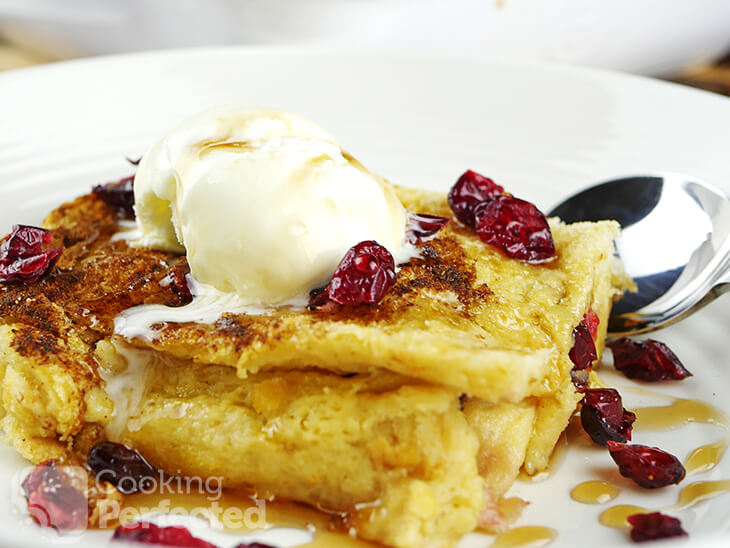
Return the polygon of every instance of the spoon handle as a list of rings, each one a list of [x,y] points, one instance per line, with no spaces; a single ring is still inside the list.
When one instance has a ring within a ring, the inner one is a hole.
[[[628,313],[609,317],[608,335],[610,339],[655,331],[672,324],[699,310],[722,295],[730,291],[730,236],[723,247],[724,251],[708,272],[698,276],[697,283],[687,287],[687,293],[672,306],[667,308],[661,303],[661,299],[653,304],[660,303],[657,309],[652,310],[652,305],[635,313]]]
[[[730,267],[724,273],[720,275],[712,290],[717,296],[721,295],[729,291],[730,291]]]
[[[726,238],[721,249],[724,250],[723,256],[718,268],[715,280],[711,291],[717,296],[718,296],[730,291],[730,233]]]

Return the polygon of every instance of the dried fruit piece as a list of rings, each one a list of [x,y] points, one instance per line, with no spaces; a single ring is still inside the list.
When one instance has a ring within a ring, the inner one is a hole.
[[[420,238],[424,238],[433,235],[442,229],[451,220],[447,218],[434,215],[409,213],[408,217],[406,233],[408,239],[412,244]]]
[[[655,340],[635,341],[629,338],[622,338],[607,344],[613,351],[615,367],[629,378],[653,382],[665,380],[681,380],[692,375],[683,365],[678,358],[665,344]]]
[[[94,186],[92,190],[93,194],[109,205],[116,208],[119,214],[123,217],[131,219],[135,217],[134,206],[134,192],[133,188],[134,180],[134,176],[130,176],[108,183]]]
[[[600,320],[598,316],[591,307],[586,314],[584,314],[583,322],[585,323],[588,328],[592,338],[595,341],[597,337],[598,329],[600,322]]]
[[[276,548],[272,546],[267,544],[266,544],[255,542],[251,543],[243,543],[236,546],[235,548]]]
[[[335,271],[331,281],[322,292],[317,290],[310,293],[309,308],[316,308],[324,305],[328,300],[342,305],[373,304],[379,302],[395,280],[395,265],[393,257],[387,249],[374,241],[363,241],[349,249]]]
[[[12,261],[4,261],[0,260],[0,282],[19,282],[28,285],[35,283],[48,271],[52,268],[63,250],[55,248],[41,251],[38,255],[21,259],[17,259]]]
[[[569,352],[569,356],[574,365],[576,370],[588,369],[597,358],[597,353],[594,342],[589,329],[585,322],[581,321],[576,327],[573,332],[574,340],[574,344]]]
[[[309,296],[308,307],[311,311],[322,307],[329,303],[328,286],[324,286],[326,287],[316,288],[310,291]]]
[[[557,256],[551,232],[545,215],[529,202],[514,197],[510,195],[500,195],[478,205],[474,213],[476,223],[475,228],[481,240],[498,248],[509,257],[533,264],[543,263],[553,260]]]
[[[185,305],[190,303],[193,299],[192,293],[188,282],[187,275],[190,269],[183,265],[179,264],[171,269],[167,276],[165,276],[160,282],[160,286],[165,287],[170,286],[173,293],[178,297],[180,305]]]
[[[60,531],[68,531],[80,529],[86,526],[88,517],[88,502],[85,494],[73,485],[71,479],[63,471],[58,468],[56,461],[50,460],[37,465],[21,484],[28,506],[28,511],[32,519],[42,527],[50,527]]]
[[[571,375],[574,385],[580,389],[584,389],[588,386],[589,372],[592,364],[598,357],[593,338],[585,321],[581,321],[573,330],[574,344],[569,352],[569,356],[574,366],[571,371]]]
[[[43,228],[25,225],[15,225],[12,232],[4,242],[0,246],[0,254],[2,254],[2,258],[13,259],[17,259],[26,257],[37,254],[42,250],[43,246],[49,244],[52,237],[51,233]]]
[[[500,195],[504,193],[504,188],[496,184],[493,180],[471,170],[464,172],[450,190],[448,194],[448,202],[457,219],[468,226],[475,227],[476,222],[474,214],[476,207],[486,200]]]
[[[16,282],[28,285],[35,283],[47,272],[53,267],[63,251],[62,248],[49,247],[44,249],[51,241],[52,235],[49,231],[38,227],[23,225],[15,225],[11,234],[0,245],[0,282]]]
[[[187,528],[180,526],[171,526],[161,527],[149,522],[138,522],[128,525],[121,525],[116,528],[112,537],[112,541],[120,541],[132,543],[142,543],[156,545],[170,546],[190,548],[217,548],[217,546],[204,540],[195,537],[189,532]]]
[[[635,444],[623,444],[608,440],[606,444],[613,459],[618,465],[621,475],[633,480],[639,485],[646,488],[658,488],[678,483],[685,477],[685,470],[681,462],[674,456],[658,448]]]
[[[583,428],[589,435],[595,443],[605,446],[608,440],[625,443],[631,439],[632,424],[636,419],[636,415],[623,408],[622,399],[617,390],[610,388],[605,389],[589,389],[585,390],[581,411],[581,421]]]
[[[122,444],[105,441],[97,444],[90,450],[87,456],[87,462],[91,470],[96,476],[98,480],[106,481],[112,484],[123,494],[131,494],[149,490],[154,487],[159,472],[136,451]]]
[[[627,521],[632,527],[630,534],[631,538],[634,542],[641,542],[681,536],[687,536],[687,534],[683,529],[679,519],[657,512],[646,514],[635,514],[627,517]]]
[[[54,477],[58,474],[56,467],[56,461],[52,460],[47,460],[35,466],[31,472],[31,473],[26,476],[21,484],[26,499],[29,498],[32,493],[38,490],[45,481],[54,481]]]
[[[70,486],[58,486],[51,489],[46,489],[34,492],[28,497],[28,511],[32,519],[42,527],[50,527],[60,531],[68,531],[80,529],[86,527],[88,516],[88,503],[84,494],[74,487]]]

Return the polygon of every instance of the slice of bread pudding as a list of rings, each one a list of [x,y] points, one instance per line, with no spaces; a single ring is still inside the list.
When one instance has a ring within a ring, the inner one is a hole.
[[[44,225],[54,234],[54,244],[66,247],[54,273],[32,286],[0,284],[0,371],[2,375],[3,429],[10,444],[35,463],[51,458],[82,462],[91,446],[102,440],[118,441],[136,449],[162,470],[189,476],[222,476],[226,487],[247,489],[300,501],[336,514],[360,537],[399,547],[450,546],[478,525],[496,531],[507,523],[498,503],[522,468],[530,475],[544,470],[557,440],[581,398],[571,381],[573,330],[591,309],[600,321],[595,345],[601,350],[612,299],[627,285],[615,272],[613,245],[619,226],[612,222],[568,224],[550,220],[558,258],[548,264],[532,265],[509,259],[480,241],[473,231],[453,221],[420,249],[420,255],[401,267],[394,285],[379,304],[314,310],[284,308],[258,315],[226,314],[212,324],[158,323],[143,338],[114,335],[115,317],[138,304],[182,305],[173,281],[188,272],[184,256],[131,246],[114,235],[120,230],[114,210],[92,194],[52,211]],[[444,196],[399,188],[403,205],[411,211],[450,216]]]

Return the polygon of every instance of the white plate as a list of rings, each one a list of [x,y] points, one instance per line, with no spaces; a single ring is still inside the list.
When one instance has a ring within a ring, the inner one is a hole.
[[[667,171],[686,172],[730,190],[730,101],[721,97],[660,82],[603,72],[539,65],[529,65],[301,50],[221,49],[146,54],[85,60],[0,75],[0,232],[6,233],[14,223],[37,223],[61,201],[86,192],[93,184],[131,173],[123,157],[140,155],[156,136],[188,114],[221,103],[265,105],[303,114],[326,128],[369,167],[400,184],[446,190],[463,170],[470,168],[486,173],[515,193],[547,209],[562,197],[591,182],[622,174]],[[601,527],[596,521],[602,507],[580,505],[569,498],[571,487],[602,472],[609,474],[624,488],[616,503],[634,502],[654,508],[675,501],[678,487],[644,493],[619,478],[606,452],[578,443],[552,478],[540,484],[516,484],[515,492],[533,501],[520,524],[548,525],[560,530],[558,545],[602,547],[627,542],[626,533]],[[657,336],[671,346],[696,376],[678,384],[660,386],[662,392],[704,399],[730,413],[730,382],[727,338],[730,321],[730,301],[725,298]],[[730,498],[724,495],[680,514],[697,547],[702,536],[726,533],[730,527],[727,510]],[[691,425],[670,433],[638,434],[635,441],[661,446],[684,459],[692,448],[721,437],[716,427]],[[8,489],[0,494],[0,544],[43,546],[47,540],[36,528],[24,526],[13,512]],[[6,484],[23,463],[10,449],[0,449],[0,480]],[[695,479],[730,478],[730,455],[714,470]],[[79,541],[84,546],[100,545],[106,535],[97,533]],[[485,541],[472,536],[464,545],[485,546]],[[626,394],[629,405],[637,400]]]

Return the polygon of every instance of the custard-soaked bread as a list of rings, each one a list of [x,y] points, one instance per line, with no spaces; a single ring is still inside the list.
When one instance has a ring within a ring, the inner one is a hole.
[[[155,326],[152,339],[113,337],[114,318],[127,309],[140,304],[181,305],[174,283],[188,271],[184,256],[131,247],[111,237],[119,230],[114,211],[91,194],[54,210],[44,225],[54,232],[54,244],[66,247],[54,273],[33,286],[0,285],[0,371],[2,375],[3,429],[10,442],[25,456],[36,462],[49,458],[82,459],[93,444],[105,439],[129,443],[166,471],[198,476],[222,475],[227,486],[247,486],[340,512],[359,536],[398,546],[448,546],[479,523],[493,530],[505,525],[498,503],[522,466],[530,474],[544,469],[555,443],[580,399],[570,382],[572,331],[590,308],[601,318],[596,344],[601,349],[612,297],[627,284],[614,273],[613,242],[618,226],[611,222],[566,225],[550,220],[559,258],[542,266],[513,261],[480,241],[472,231],[452,221],[435,239],[421,245],[421,256],[403,266],[393,287],[379,304],[313,311],[285,309],[264,315],[227,314],[211,325],[165,323]],[[399,189],[404,205],[412,211],[449,215],[443,195]]]
[[[254,488],[260,493],[267,493],[304,502],[345,515],[345,522],[362,536],[396,546],[447,546],[476,526],[478,513],[485,505],[483,482],[477,471],[477,440],[460,410],[459,396],[455,391],[385,372],[346,377],[320,370],[292,371],[284,375],[265,371],[240,380],[234,368],[199,364],[186,360],[163,357],[154,351],[126,349],[123,343],[117,343],[133,368],[144,371],[146,390],[137,406],[131,407],[125,389],[118,385],[114,403],[127,411],[114,438],[140,450],[149,460],[178,468],[186,475],[224,478],[225,486]],[[126,364],[115,364],[114,351],[103,341],[96,352],[103,363],[124,369]],[[129,383],[139,382],[133,374]]]
[[[95,353],[109,398],[89,385],[86,401],[76,379],[80,363],[67,363],[74,350],[63,348],[40,364],[16,345],[21,328],[0,325],[0,359],[5,367],[3,386],[4,405],[8,411],[2,422],[7,436],[21,453],[37,462],[51,458],[81,461],[92,443],[109,438],[134,447],[162,469],[189,477],[221,477],[226,488],[254,488],[258,493],[293,499],[337,513],[357,535],[398,547],[449,546],[477,525],[478,516],[485,506],[484,481],[477,469],[477,438],[461,412],[458,392],[386,372],[345,377],[321,370],[303,370],[284,373],[264,372],[240,380],[234,368],[193,363],[147,350],[132,349],[117,341],[122,355],[107,341],[98,341]]]

